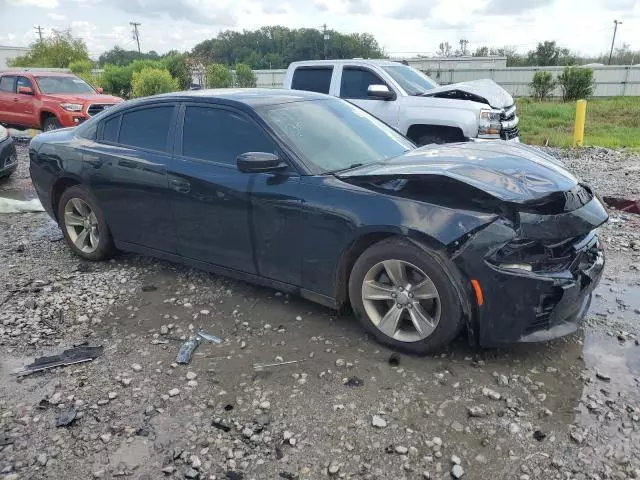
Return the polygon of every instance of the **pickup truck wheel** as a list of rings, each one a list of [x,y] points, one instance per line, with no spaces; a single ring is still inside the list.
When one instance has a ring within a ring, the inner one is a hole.
[[[50,117],[46,118],[43,124],[43,131],[49,131],[61,128],[61,124],[56,117]]]
[[[417,141],[418,147],[431,144],[445,144],[451,141],[436,134],[428,134],[421,136]]]

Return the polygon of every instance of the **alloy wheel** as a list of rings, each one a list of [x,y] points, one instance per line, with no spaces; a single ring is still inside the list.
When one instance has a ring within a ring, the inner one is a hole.
[[[431,335],[435,330],[440,320],[441,312],[441,303],[439,294],[434,283],[420,268],[406,261],[392,259],[380,262],[375,265],[367,272],[362,285],[362,299],[365,310],[371,322],[384,334],[398,341],[407,342],[414,342],[423,340]]]
[[[79,198],[72,198],[66,203],[64,211],[64,224],[68,235],[71,241],[78,249],[84,253],[92,253],[96,251],[99,245],[100,237],[97,217],[87,202]]]

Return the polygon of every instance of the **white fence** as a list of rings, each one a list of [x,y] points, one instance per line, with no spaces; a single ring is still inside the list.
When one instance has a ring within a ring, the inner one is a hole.
[[[448,84],[487,78],[492,79],[508,91],[515,97],[527,96],[531,95],[530,84],[536,71],[550,71],[555,76],[559,75],[564,67],[507,67],[484,69],[479,68],[469,69],[460,68],[450,69],[424,69],[425,73],[441,84]],[[624,96],[640,96],[640,65],[633,66],[601,66],[591,67],[594,71],[595,85],[594,96],[599,97]],[[282,88],[286,70],[256,70],[257,86],[265,88]],[[561,96],[560,89],[556,88],[554,95]]]

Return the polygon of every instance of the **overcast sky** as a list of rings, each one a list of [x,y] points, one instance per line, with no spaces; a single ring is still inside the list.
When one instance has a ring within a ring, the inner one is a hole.
[[[134,21],[142,24],[140,28],[141,46],[144,51],[155,50],[161,53],[171,49],[185,50],[225,29],[253,29],[266,25],[282,25],[292,28],[320,28],[325,21],[329,28],[344,32],[368,32],[374,35],[385,50],[393,56],[435,53],[440,42],[448,41],[455,47],[460,38],[468,39],[470,51],[481,45],[499,46],[512,45],[523,53],[534,47],[537,42],[550,39],[577,52],[595,54],[607,51],[610,46],[614,18],[622,21],[616,41],[617,46],[625,42],[640,51],[640,0],[284,0],[0,0],[0,45],[26,46],[37,38],[34,26],[41,24],[46,30],[71,28],[74,35],[84,38],[93,57],[117,44],[127,49],[135,49],[129,22]]]

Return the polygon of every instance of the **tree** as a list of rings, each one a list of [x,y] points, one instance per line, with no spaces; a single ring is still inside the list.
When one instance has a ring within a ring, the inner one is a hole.
[[[325,42],[321,30],[308,28],[292,29],[281,26],[266,26],[254,31],[222,31],[214,38],[201,42],[193,48],[190,57],[200,58],[204,64],[222,64],[230,67],[243,62],[253,68],[286,68],[291,62],[299,60],[311,60],[324,58]],[[327,32],[331,38],[327,43],[327,58],[383,58],[384,52],[372,35],[356,33],[347,35],[331,30]]]
[[[103,80],[103,87],[108,92],[122,97],[129,98],[131,91],[131,85],[133,73],[132,69],[128,66],[120,66],[108,64],[104,65]]]
[[[186,54],[182,54],[174,51],[169,53],[162,58],[162,62],[173,78],[177,80],[180,89],[185,90],[191,86],[192,80],[191,70],[187,64],[187,58]]]
[[[460,49],[456,50],[456,55],[459,56],[467,56],[468,54],[468,48],[467,48],[469,41],[465,39],[459,39]]]
[[[140,97],[153,95],[175,91],[179,88],[176,80],[172,78],[168,70],[151,68],[145,68],[141,70],[133,73],[132,88],[133,97]]]
[[[592,69],[580,67],[567,66],[558,77],[558,82],[561,87],[563,95],[563,100],[568,101],[572,101],[580,99],[586,99],[592,95],[594,86],[594,73]]]
[[[150,60],[156,60],[160,58],[158,54],[154,51],[151,51],[147,53],[140,53],[134,50],[125,50],[116,45],[110,50],[100,55],[98,62],[101,66],[109,64],[120,66],[127,66],[135,60],[149,59]]]
[[[232,86],[232,77],[231,72],[226,66],[219,64],[210,64],[206,69],[206,84],[208,88],[228,88]]]
[[[537,71],[534,75],[532,81],[530,85],[534,98],[539,100],[543,100],[549,97],[555,87],[556,83],[551,72],[545,71]]]
[[[93,71],[94,66],[92,62],[88,60],[76,60],[78,61],[71,62],[68,67],[75,75],[81,78],[86,82],[96,88],[102,85],[102,75]]]
[[[559,65],[561,57],[565,57],[569,55],[569,50],[565,48],[560,48],[555,41],[545,41],[538,44],[535,50],[530,51],[528,54],[529,59],[534,65],[545,66],[554,66]]]
[[[483,47],[478,47],[472,55],[476,57],[484,57],[489,56],[489,48],[486,46],[481,46]]]
[[[245,64],[237,64],[235,68],[235,72],[236,82],[237,86],[244,88],[256,87],[257,79],[255,74],[249,66]]]
[[[452,48],[449,42],[441,42],[439,45],[439,50],[437,51],[437,55],[440,56],[448,57],[452,55]]]
[[[38,41],[30,45],[30,50],[27,54],[18,57],[9,62],[11,67],[30,67],[67,68],[70,63],[77,61],[89,61],[88,52],[86,45],[82,39],[73,37],[70,30],[59,31],[53,30],[51,35],[41,41]]]

